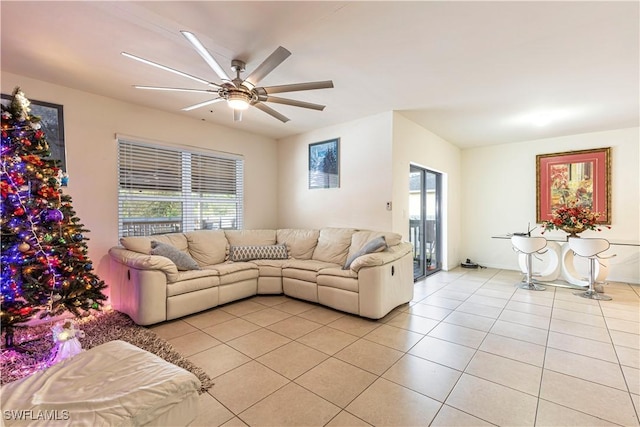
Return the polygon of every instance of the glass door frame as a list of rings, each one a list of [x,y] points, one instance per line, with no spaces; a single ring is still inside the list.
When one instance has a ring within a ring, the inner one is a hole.
[[[410,174],[419,173],[419,189],[420,211],[418,220],[410,219],[410,240],[414,245],[414,281],[420,280],[442,270],[442,258],[441,254],[442,244],[442,173],[431,170],[418,165],[410,164]],[[427,174],[433,174],[435,178],[433,205],[434,220],[427,220]],[[427,226],[434,226],[432,231],[435,235],[435,238],[427,249]],[[429,257],[426,256],[427,250],[429,251]],[[435,261],[435,265],[430,264]]]

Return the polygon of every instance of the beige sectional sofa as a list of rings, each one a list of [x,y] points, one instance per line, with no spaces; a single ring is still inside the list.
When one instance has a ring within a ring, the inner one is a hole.
[[[259,294],[283,294],[296,298],[321,304],[339,310],[374,319],[382,318],[394,308],[411,300],[413,295],[412,244],[402,241],[400,234],[345,228],[324,228],[319,230],[309,229],[245,230],[207,230],[142,237],[126,237],[121,239],[121,246],[110,248],[112,274],[111,301],[114,308],[127,314],[138,324],[147,325],[178,318],[236,300]]]

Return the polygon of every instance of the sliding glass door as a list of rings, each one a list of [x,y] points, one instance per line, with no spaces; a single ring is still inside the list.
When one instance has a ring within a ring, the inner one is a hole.
[[[410,169],[410,241],[414,247],[414,281],[441,270],[442,264],[440,253],[441,246],[441,202],[441,174],[411,164]]]

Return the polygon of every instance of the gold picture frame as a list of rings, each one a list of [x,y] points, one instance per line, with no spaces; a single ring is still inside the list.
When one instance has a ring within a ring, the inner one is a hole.
[[[602,214],[598,223],[611,225],[611,147],[602,148],[537,155],[536,160],[536,221],[540,223],[550,219],[554,209],[573,203],[591,208],[591,210]]]

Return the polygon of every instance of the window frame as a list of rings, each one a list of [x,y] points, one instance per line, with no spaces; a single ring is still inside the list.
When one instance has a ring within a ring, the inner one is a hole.
[[[178,145],[167,145],[134,137],[116,135],[117,149],[118,195],[118,237],[135,236],[144,236],[174,232],[185,232],[202,229],[242,229],[244,221],[244,158],[240,155]],[[126,212],[134,212],[138,209],[144,209],[145,202],[175,202],[180,204],[180,216],[156,216],[139,219],[135,216],[127,216]],[[178,174],[165,174],[165,178],[173,176],[168,184],[161,184],[156,188],[152,185],[143,185],[136,187],[136,181],[149,174],[153,177],[161,176],[173,154],[178,152],[180,161]],[[153,159],[153,153],[160,159],[159,164],[142,171],[129,167]],[[213,212],[217,210],[228,211],[230,215],[220,215],[217,223],[204,215],[206,210]],[[192,176],[192,165],[197,162],[203,174]],[[193,180],[199,183],[198,189],[211,191],[195,193]],[[221,189],[220,193],[215,194],[215,188]],[[227,190],[230,194],[222,194]],[[172,190],[176,194],[169,194]],[[134,223],[140,224],[137,228]]]

